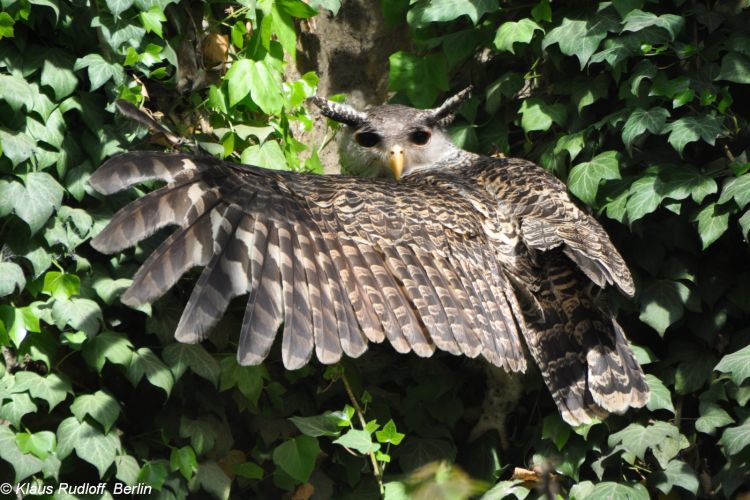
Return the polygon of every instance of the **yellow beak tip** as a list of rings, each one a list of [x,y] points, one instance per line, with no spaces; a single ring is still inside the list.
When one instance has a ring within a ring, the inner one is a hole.
[[[403,172],[404,162],[404,154],[403,149],[399,146],[394,146],[389,153],[389,167],[393,176],[396,181],[400,180]]]

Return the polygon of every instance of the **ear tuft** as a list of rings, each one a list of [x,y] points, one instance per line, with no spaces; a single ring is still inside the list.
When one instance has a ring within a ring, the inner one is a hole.
[[[451,123],[455,116],[455,114],[463,103],[471,97],[473,87],[469,86],[446,100],[438,108],[433,108],[430,112],[430,121],[434,124],[445,127]]]
[[[313,96],[309,100],[318,107],[323,115],[333,120],[350,126],[357,129],[367,122],[367,115],[359,111],[348,105],[334,102],[317,96]]]

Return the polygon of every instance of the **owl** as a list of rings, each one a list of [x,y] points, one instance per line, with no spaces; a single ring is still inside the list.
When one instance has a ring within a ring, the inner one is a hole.
[[[563,183],[540,167],[524,159],[487,157],[464,151],[453,144],[445,128],[469,94],[469,88],[433,109],[422,110],[398,105],[377,106],[363,111],[316,97],[312,100],[326,117],[344,124],[340,151],[342,164],[349,169],[379,174],[373,178],[295,173],[232,163],[193,154],[135,151],[111,158],[95,172],[89,183],[100,193],[110,194],[149,180],[162,180],[167,184],[122,208],[91,244],[102,253],[118,253],[167,226],[177,227],[143,263],[120,300],[133,308],[157,300],[192,267],[203,267],[175,331],[178,341],[199,342],[209,334],[232,298],[247,294],[247,304],[239,336],[237,360],[246,366],[263,362],[279,333],[282,360],[289,370],[308,364],[313,354],[325,365],[361,355],[370,343],[388,341],[396,351],[426,357],[439,350],[472,358],[480,357],[509,372],[524,372],[531,361],[537,365],[564,420],[574,426],[645,404],[650,394],[644,375],[616,319],[596,303],[589,290],[611,286],[632,297],[635,288],[628,267],[600,224],[571,200]]]

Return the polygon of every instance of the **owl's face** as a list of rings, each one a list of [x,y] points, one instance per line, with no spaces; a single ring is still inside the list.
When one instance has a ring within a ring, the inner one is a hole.
[[[458,108],[469,96],[469,88],[447,100],[438,108],[422,110],[400,105],[386,105],[374,107],[362,112],[347,105],[335,103],[316,97],[312,99],[325,116],[345,124],[340,150],[342,167],[347,171],[393,178],[397,180],[413,171],[428,168],[453,153],[455,149],[445,129]]]
[[[416,169],[425,167],[440,161],[451,149],[452,143],[444,128],[440,124],[431,122],[428,112],[399,105],[385,105],[366,110],[367,121],[358,126],[346,126],[340,145],[341,166],[350,171],[361,172],[369,172],[375,175],[392,177],[397,180]]]

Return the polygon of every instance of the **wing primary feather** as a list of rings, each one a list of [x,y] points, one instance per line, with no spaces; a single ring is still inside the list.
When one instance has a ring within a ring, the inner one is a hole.
[[[287,369],[299,369],[309,361],[314,347],[314,336],[310,315],[310,307],[308,301],[308,284],[306,279],[302,253],[297,236],[289,222],[280,222],[278,226],[281,262],[282,288],[284,299],[285,320],[282,344],[282,359]],[[295,220],[291,213],[291,208],[288,200],[279,200],[282,204],[286,221]]]
[[[389,271],[398,281],[402,290],[409,301],[416,316],[422,324],[422,328],[417,332],[413,332],[414,338],[407,338],[415,353],[423,357],[430,357],[434,352],[435,346],[433,333],[437,328],[420,290],[416,282],[408,270],[406,264],[394,246],[384,246],[383,250],[385,258],[385,263]]]
[[[217,201],[196,217],[192,217],[197,211],[194,206],[188,216],[189,224],[177,230],[164,240],[161,244],[144,262],[133,278],[133,282],[126,292],[121,296],[121,301],[126,304],[135,307],[152,302],[161,296],[176,283],[183,274],[193,267],[205,265],[211,257],[213,241],[210,215],[214,207],[220,203]]]
[[[349,357],[358,357],[368,348],[362,333],[368,339],[383,339],[384,335],[381,325],[376,313],[373,309],[368,296],[357,279],[352,265],[348,260],[341,241],[330,224],[335,223],[335,216],[330,210],[320,214],[323,226],[319,225],[324,236],[326,246],[343,285],[343,291],[348,298],[357,321],[361,327],[361,332],[349,331],[353,335],[348,338],[341,337],[342,348]]]
[[[316,354],[321,363],[332,364],[340,360],[342,353],[337,326],[335,307],[331,289],[325,269],[321,262],[322,256],[315,255],[317,251],[314,234],[317,230],[313,223],[308,222],[304,223],[296,222],[294,230],[303,253],[303,262],[307,278]]]
[[[242,238],[237,235],[243,213],[239,207],[229,204],[222,212],[216,210],[212,212],[213,241],[213,254],[203,271],[191,294],[176,330],[175,337],[182,342],[195,343],[204,340],[210,330],[223,315],[231,299],[248,291],[249,251]]]
[[[243,365],[258,365],[267,357],[277,332],[283,321],[283,302],[281,280],[278,235],[276,227],[267,219],[259,215],[254,223],[254,238],[251,254],[251,290],[242,324],[238,350],[238,362]]]
[[[97,191],[102,194],[112,194],[134,185],[150,180],[161,180],[172,183],[182,175],[188,175],[191,171],[203,170],[217,163],[217,160],[209,158],[198,158],[190,155],[149,151],[125,153],[112,157],[99,167],[89,179],[89,184]],[[218,176],[225,174],[220,170],[212,172]]]
[[[338,335],[338,341],[341,348],[349,355],[360,350],[362,345],[366,349],[357,321],[348,298],[342,288],[343,281],[334,265],[324,233],[327,229],[321,219],[318,209],[309,207],[314,229],[311,233],[315,247],[317,257],[316,261],[326,277],[325,283],[329,287],[335,316]],[[350,346],[356,346],[351,349]]]
[[[183,224],[186,215],[195,202],[189,195],[191,191],[195,194],[194,184],[200,180],[197,176],[179,181],[175,184],[153,191],[121,208],[114,216],[106,227],[90,243],[97,251],[108,254],[119,252],[136,244],[154,233],[158,230],[170,224]],[[203,197],[207,195],[207,190],[201,190]]]
[[[448,284],[439,267],[436,256],[428,254],[423,250],[412,245],[411,249],[426,277],[433,296],[437,298],[447,319],[447,327],[446,331],[452,334],[455,345],[458,349],[457,355],[462,353],[470,357],[475,357],[480,353],[482,344],[465,320],[462,312],[463,308],[451,292],[451,288]]]
[[[411,348],[409,338],[423,338],[422,328],[415,316],[411,306],[401,292],[400,288],[391,275],[387,272],[383,257],[372,247],[362,252],[366,264],[371,271],[376,280],[390,316],[390,324],[395,327],[386,329],[386,336],[397,352],[404,353],[409,352]]]

